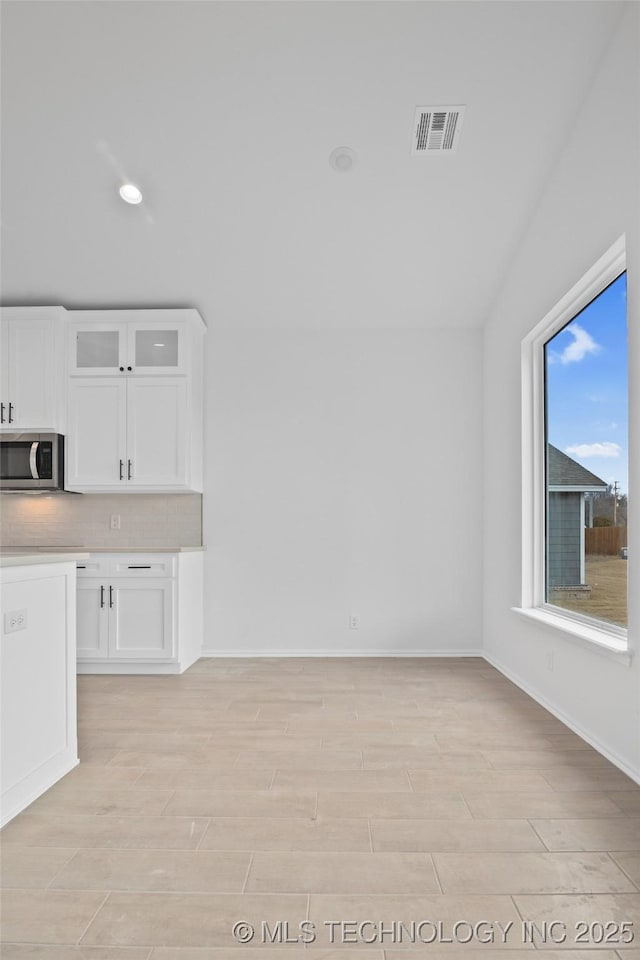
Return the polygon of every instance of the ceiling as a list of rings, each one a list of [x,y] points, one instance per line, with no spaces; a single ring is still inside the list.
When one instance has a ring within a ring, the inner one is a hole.
[[[618,2],[224,2],[49,2],[4,2],[2,9],[2,231],[2,296],[9,303],[61,303],[67,306],[197,306],[212,328],[390,328],[482,325],[624,7]],[[412,156],[411,135],[416,105],[465,104],[467,108],[458,151],[454,156]],[[337,173],[328,165],[331,151],[342,144],[354,149],[357,163],[349,173]],[[143,205],[126,206],[117,195],[122,176],[136,182],[144,193]]]

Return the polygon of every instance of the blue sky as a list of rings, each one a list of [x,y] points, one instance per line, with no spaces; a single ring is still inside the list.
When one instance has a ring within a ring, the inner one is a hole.
[[[628,488],[628,390],[626,274],[624,273],[546,344],[547,396],[547,425],[549,442],[563,451],[607,482],[619,481],[621,492],[626,493]]]

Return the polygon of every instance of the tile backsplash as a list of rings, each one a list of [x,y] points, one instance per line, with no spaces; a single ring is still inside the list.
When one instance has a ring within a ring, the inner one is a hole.
[[[136,549],[202,545],[202,498],[201,494],[105,495],[44,494],[38,495],[13,493],[0,495],[0,539],[4,547],[69,546],[128,548]],[[111,530],[111,516],[120,516],[120,529]]]

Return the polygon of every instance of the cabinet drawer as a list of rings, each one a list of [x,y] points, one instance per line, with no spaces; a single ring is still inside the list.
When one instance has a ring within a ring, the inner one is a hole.
[[[122,556],[110,558],[108,564],[108,576],[113,577],[131,577],[142,578],[146,577],[161,578],[170,578],[175,576],[175,557],[171,555],[132,555],[124,557]]]
[[[106,578],[108,574],[108,557],[90,556],[89,558],[78,562],[77,567],[77,579],[91,577],[95,577]]]

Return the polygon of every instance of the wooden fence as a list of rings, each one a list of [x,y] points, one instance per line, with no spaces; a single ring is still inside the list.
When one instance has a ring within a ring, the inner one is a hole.
[[[601,555],[620,556],[620,551],[623,546],[627,546],[627,526],[622,527],[597,527],[585,529],[585,551],[586,555]]]

